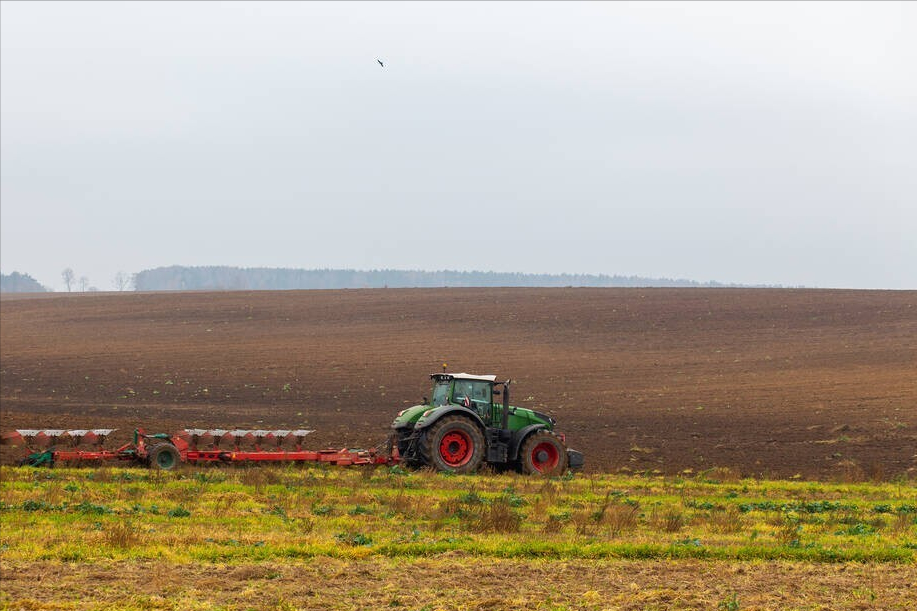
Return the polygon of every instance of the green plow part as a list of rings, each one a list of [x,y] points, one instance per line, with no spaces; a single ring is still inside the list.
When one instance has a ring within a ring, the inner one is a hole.
[[[31,454],[19,462],[21,466],[29,466],[33,467],[46,466],[53,466],[53,450],[48,450]]]

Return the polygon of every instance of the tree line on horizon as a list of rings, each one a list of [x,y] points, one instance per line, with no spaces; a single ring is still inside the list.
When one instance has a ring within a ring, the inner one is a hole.
[[[388,288],[493,287],[730,287],[739,285],[687,280],[633,276],[577,274],[533,274],[508,272],[454,271],[450,270],[434,271],[382,269],[376,270],[261,268],[245,268],[226,266],[171,266],[144,270],[134,275],[134,288],[139,291],[181,290],[276,290],[309,289]]]
[[[0,292],[46,292],[49,290],[42,285],[35,279],[28,274],[25,274],[15,271],[10,274],[4,274],[0,273]]]
[[[488,287],[699,287],[760,287],[765,285],[746,285],[663,278],[651,278],[636,276],[578,274],[534,274],[511,272],[394,270],[390,269],[368,270],[342,269],[244,268],[228,266],[170,266],[144,270],[132,275],[119,270],[113,281],[116,290],[132,289],[137,291],[252,290],[395,288]],[[14,271],[10,274],[0,274],[0,292],[48,292],[53,290],[42,285],[30,275]],[[95,287],[88,286],[88,281],[84,276],[77,282],[72,270],[68,268],[61,273],[68,293],[74,285],[81,291],[98,291]]]

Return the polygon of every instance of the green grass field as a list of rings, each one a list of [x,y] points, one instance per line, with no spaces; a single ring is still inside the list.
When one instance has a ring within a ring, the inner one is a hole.
[[[819,567],[823,577],[856,563],[891,579],[880,591],[892,591],[899,580],[914,582],[917,553],[917,491],[912,482],[835,484],[818,482],[738,480],[726,469],[682,478],[580,475],[549,479],[509,475],[456,476],[389,468],[354,468],[278,467],[184,469],[172,472],[111,468],[0,469],[0,565],[5,583],[0,592],[1,608],[183,608],[224,609],[263,608],[360,608],[362,599],[384,606],[422,609],[425,603],[399,591],[384,590],[389,581],[364,586],[363,596],[338,592],[324,602],[278,591],[265,607],[218,596],[204,606],[167,606],[122,597],[118,604],[63,606],[67,579],[91,567],[108,567],[128,580],[164,567],[180,574],[219,566],[230,572],[252,567],[262,581],[320,567],[388,567],[389,575],[407,567],[441,567],[456,574],[481,566],[506,568],[516,574],[546,566],[619,567],[671,566],[673,570],[748,567],[752,574],[763,566]],[[543,609],[604,608],[613,591],[597,586],[570,598],[542,593]],[[31,569],[59,574],[36,599],[26,584]],[[715,592],[704,604],[738,609],[744,592]],[[448,598],[427,608],[477,608]],[[832,593],[826,605],[797,608],[842,608]],[[876,575],[864,587],[875,596]],[[843,600],[857,601],[852,585]],[[606,608],[631,608],[619,603]]]

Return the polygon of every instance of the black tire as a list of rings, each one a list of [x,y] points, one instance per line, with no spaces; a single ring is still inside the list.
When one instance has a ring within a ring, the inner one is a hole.
[[[565,472],[568,466],[568,458],[565,444],[555,433],[545,430],[538,430],[526,438],[522,446],[519,459],[522,472],[526,474],[559,475]]]
[[[454,415],[444,417],[432,425],[424,434],[420,442],[421,453],[425,464],[439,471],[448,471],[460,474],[471,473],[478,469],[484,460],[485,452],[485,442],[483,434],[477,425],[468,418]]]
[[[160,443],[152,447],[149,451],[147,456],[150,467],[155,469],[164,470],[169,470],[173,469],[181,463],[181,456],[177,448],[170,443]]]

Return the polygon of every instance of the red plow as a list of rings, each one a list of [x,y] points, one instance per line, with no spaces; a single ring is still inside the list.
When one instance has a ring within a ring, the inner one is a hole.
[[[226,464],[255,463],[321,463],[344,466],[351,465],[393,465],[401,461],[396,447],[390,452],[381,452],[377,449],[335,449],[311,450],[303,449],[302,442],[312,430],[260,430],[186,429],[172,435],[162,433],[148,434],[139,428],[134,430],[133,441],[114,449],[103,449],[104,441],[115,429],[74,430],[52,429],[35,430],[21,429],[3,435],[3,442],[26,447],[26,454],[19,464],[33,466],[52,466],[57,463],[70,463],[74,464],[121,461],[164,470],[172,469],[181,464],[221,463]]]

